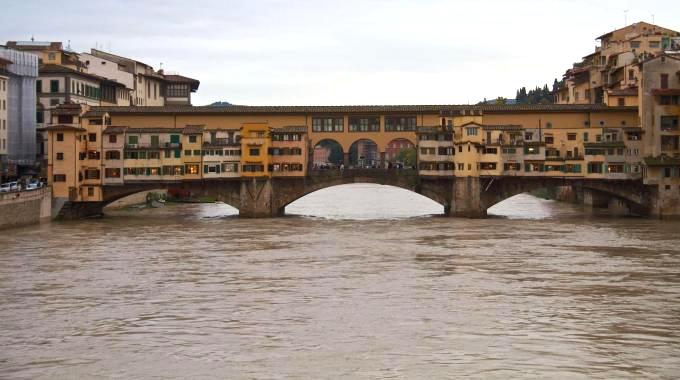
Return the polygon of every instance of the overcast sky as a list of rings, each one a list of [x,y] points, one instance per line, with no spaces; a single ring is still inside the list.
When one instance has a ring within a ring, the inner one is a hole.
[[[344,0],[340,1],[265,0],[237,1],[172,0],[114,1],[38,1],[3,1],[0,15],[0,41],[13,40],[70,41],[72,50],[82,52],[97,47],[159,67],[198,79],[202,84],[192,100],[196,106],[220,100],[237,104],[260,105],[427,104],[464,104],[498,96],[513,98],[517,87],[549,84],[581,57],[593,51],[597,36],[623,26],[626,8],[628,22],[651,21],[654,14],[656,24],[680,31],[680,1],[577,0],[561,1],[488,0],[456,1],[421,0],[403,1]]]

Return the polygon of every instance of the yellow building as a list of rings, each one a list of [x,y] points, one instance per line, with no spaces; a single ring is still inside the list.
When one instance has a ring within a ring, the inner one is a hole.
[[[672,40],[680,36],[679,32],[644,22],[638,22],[602,35],[597,38],[600,42],[600,46],[596,47],[595,52],[584,57],[564,74],[562,85],[556,92],[555,101],[559,104],[581,104],[602,103],[621,106],[637,105],[637,88],[640,82],[640,76],[637,64],[641,61],[650,57],[657,56],[670,49]]]
[[[241,129],[241,168],[242,166],[241,176],[246,177],[258,177],[269,176],[270,170],[270,158],[268,153],[270,145],[270,127],[264,123],[244,123]]]

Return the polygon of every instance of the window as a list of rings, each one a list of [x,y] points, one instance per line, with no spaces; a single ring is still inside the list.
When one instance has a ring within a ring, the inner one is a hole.
[[[138,143],[139,136],[135,136],[131,135],[132,136],[128,136],[128,144],[133,145],[137,145]]]
[[[678,125],[678,116],[661,116],[660,119],[660,126],[662,131],[677,131],[679,130]]]
[[[587,169],[588,173],[591,173],[602,174],[604,166],[602,162],[589,162],[587,165]]]
[[[137,151],[126,151],[124,154],[124,158],[127,159],[138,159],[139,157],[139,155]]]
[[[475,127],[468,127],[467,126],[466,131],[467,136],[477,136],[478,133],[478,129]]]
[[[56,152],[56,160],[63,160],[64,158],[64,154],[62,152],[58,152],[57,154]]]
[[[554,144],[554,137],[551,135],[546,135],[545,138],[545,143],[548,144]]]
[[[663,73],[665,74],[660,74],[660,88],[663,89],[667,89],[668,87],[668,74],[667,74]]]
[[[632,81],[633,80],[635,79],[635,71],[632,69],[631,68],[628,72],[628,79]]]
[[[62,133],[57,133],[56,137],[57,141],[64,141],[64,134]]]
[[[380,126],[379,117],[375,116],[349,116],[349,132],[376,132],[380,131]]]
[[[403,117],[399,116],[386,116],[385,119],[385,131],[416,131],[416,116],[407,116]]]
[[[109,135],[109,139],[108,137],[109,143],[117,143],[117,135]]]
[[[88,159],[95,160],[99,160],[100,158],[100,152],[96,151],[87,151]]]
[[[584,142],[588,142],[588,138],[589,138],[588,132],[584,132],[583,135],[583,140]]]
[[[189,85],[187,84],[167,84],[166,91],[166,96],[169,97],[188,97],[190,96],[190,92]]]
[[[96,133],[89,133],[88,136],[88,141],[91,142],[95,142],[97,141],[97,137]]]
[[[50,80],[50,92],[53,93],[58,93],[59,91],[59,81],[57,80]]]
[[[568,133],[567,136],[567,140],[570,141],[575,141],[576,139],[576,135],[577,137],[576,133]]]
[[[315,132],[341,132],[344,130],[343,117],[314,117],[312,120],[312,130]]]
[[[53,98],[51,99],[50,100],[50,106],[53,107],[59,105],[60,100],[57,98]],[[62,116],[61,114],[60,116]],[[64,114],[63,116],[65,116]]]
[[[88,196],[90,197],[94,196],[94,188],[92,187],[88,187]]]
[[[184,152],[185,156],[191,156],[192,151],[190,150],[185,150]]]
[[[540,154],[540,148],[535,146],[525,146],[524,150],[524,154],[531,155]]]
[[[649,41],[649,47],[655,49],[660,47],[660,41]]]
[[[192,143],[196,143],[197,141],[197,136],[195,135],[191,135],[193,136],[189,136],[189,142]]]
[[[98,169],[86,169],[85,174],[85,179],[99,179],[100,177],[100,170]]]
[[[532,140],[533,138],[533,133],[531,132],[525,132],[525,140]]]
[[[53,177],[53,182],[66,182],[66,175],[64,174],[54,174]]]
[[[621,97],[620,96],[617,100],[618,104],[618,106],[625,106],[625,98]]]
[[[195,175],[199,174],[199,165],[197,164],[186,164],[185,166],[185,170],[186,174]]]
[[[246,164],[248,165],[243,165],[243,172],[260,172],[264,171],[264,167],[263,165],[251,164]]]
[[[39,93],[37,94],[42,93],[42,80],[36,80],[36,92]]]
[[[196,156],[201,156],[201,151],[200,149],[198,150],[193,150],[193,155]]]
[[[121,175],[120,168],[106,168],[105,171],[105,177],[108,178],[120,178]]]
[[[38,124],[44,123],[44,111],[40,110],[37,110],[36,113],[36,123],[40,123]]]
[[[115,150],[111,151],[106,151],[105,154],[105,159],[108,160],[119,160],[121,155],[120,156],[120,151],[116,151]]]
[[[520,163],[505,163],[504,166],[504,171],[518,171],[522,168],[521,167]]]
[[[632,49],[636,49],[640,47],[640,41],[630,41],[630,48]]]
[[[249,154],[252,156],[259,156],[260,154],[260,149],[258,148],[250,148],[249,150]]]

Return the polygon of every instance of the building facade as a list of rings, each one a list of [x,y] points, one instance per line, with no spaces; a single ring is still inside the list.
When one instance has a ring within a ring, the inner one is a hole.
[[[555,93],[555,102],[561,104],[585,104],[602,103],[614,106],[629,106],[637,105],[637,90],[640,80],[639,69],[637,65],[640,61],[680,47],[680,32],[644,22],[638,22],[602,35],[597,38],[600,43],[593,53],[583,57],[581,61],[565,72],[562,83]]]
[[[30,174],[35,171],[36,155],[36,95],[35,90],[38,73],[38,59],[36,55],[10,49],[0,46],[0,58],[4,63],[0,72],[2,78],[0,85],[0,112],[0,148],[4,154],[0,154],[2,160],[3,176],[7,178],[16,178],[24,174]]]

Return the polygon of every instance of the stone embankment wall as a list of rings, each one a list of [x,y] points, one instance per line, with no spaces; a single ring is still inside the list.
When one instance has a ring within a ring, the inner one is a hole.
[[[4,229],[14,227],[38,223],[41,221],[49,221],[51,217],[51,187],[47,187],[39,189],[28,191],[5,193],[0,193],[0,229]]]

